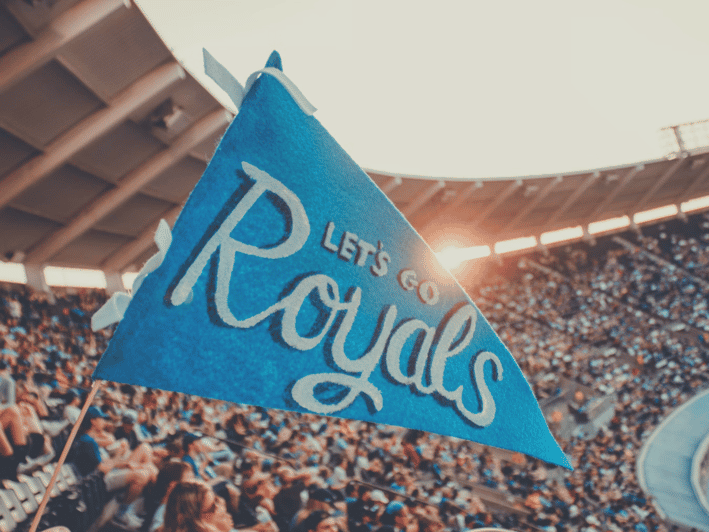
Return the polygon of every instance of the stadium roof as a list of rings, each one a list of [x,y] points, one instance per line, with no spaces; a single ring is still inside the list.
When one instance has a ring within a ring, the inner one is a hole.
[[[135,271],[154,251],[152,236],[161,217],[172,225],[192,187],[197,182],[232,115],[180,65],[137,6],[125,0],[9,0],[0,5],[0,253],[5,259],[37,266],[47,264],[99,269],[109,272]],[[659,216],[682,215],[681,205],[688,200],[709,195],[709,150],[697,150],[666,159],[562,175],[480,179],[435,179],[368,171],[372,178],[435,249],[452,236],[457,246],[489,245],[518,237],[533,237],[564,228],[577,227],[576,239],[593,232],[588,224],[625,215],[632,224],[634,214],[666,206]]]

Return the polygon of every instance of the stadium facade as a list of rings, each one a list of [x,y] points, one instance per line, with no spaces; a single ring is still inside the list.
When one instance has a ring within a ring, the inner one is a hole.
[[[48,3],[13,0],[0,6],[0,252],[4,260],[25,265],[29,285],[43,287],[45,265],[97,269],[105,272],[109,290],[122,289],[120,273],[135,271],[154,253],[153,234],[161,217],[173,224],[190,190],[198,180],[232,116],[176,59],[137,6],[123,0],[62,0]],[[664,159],[564,174],[505,178],[453,179],[401,175],[371,170],[367,173],[435,250],[451,246],[476,249],[459,257],[481,256],[584,239],[660,218],[682,217],[691,211],[709,207],[709,154],[705,148],[686,149],[680,142],[676,153]]]

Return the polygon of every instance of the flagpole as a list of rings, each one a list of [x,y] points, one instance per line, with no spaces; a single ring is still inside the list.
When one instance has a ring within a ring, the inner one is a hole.
[[[64,447],[45,492],[28,532],[36,532],[38,526],[47,504],[56,481],[81,424],[95,396],[101,385],[101,381],[96,380],[93,384],[77,420],[73,427],[66,444]]]

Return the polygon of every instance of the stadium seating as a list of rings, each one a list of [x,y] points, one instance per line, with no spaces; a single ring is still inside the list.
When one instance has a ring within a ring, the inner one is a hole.
[[[601,239],[592,247],[584,243],[508,258],[492,269],[496,274],[466,289],[504,342],[508,345],[533,386],[547,419],[563,418],[551,425],[577,469],[568,474],[506,451],[491,450],[472,443],[431,436],[421,438],[422,467],[418,468],[400,451],[405,432],[356,422],[342,427],[330,438],[343,440],[345,432],[367,452],[361,467],[349,456],[348,481],[368,480],[389,499],[398,496],[392,486],[394,474],[405,472],[409,502],[440,514],[453,529],[454,513],[472,512],[480,523],[501,525],[521,530],[572,529],[592,525],[597,518],[611,530],[625,530],[639,524],[662,531],[669,528],[640,487],[633,471],[635,456],[654,429],[674,407],[684,403],[709,384],[709,336],[704,308],[700,302],[709,271],[699,266],[709,261],[709,254],[690,243],[704,241],[709,219],[702,215],[691,217],[687,225],[656,226],[639,236],[632,232]],[[319,482],[325,482],[331,470],[331,458],[349,447],[324,440],[329,424],[315,416],[284,415],[250,407],[236,407],[175,394],[150,394],[132,387],[107,385],[95,402],[111,413],[128,409],[162,411],[172,439],[183,430],[225,432],[224,418],[216,419],[221,411],[241,412],[243,430],[233,433],[237,483],[244,481],[238,465],[255,459],[268,483],[274,483],[276,464],[313,468]],[[61,429],[50,438],[57,460],[67,440],[69,428],[58,425],[66,399],[63,391],[55,391],[54,372],[66,358],[82,365],[87,376],[111,333],[94,334],[87,328],[89,315],[106,297],[99,292],[59,293],[55,304],[30,299],[20,287],[7,287],[1,292],[5,305],[0,305],[11,340],[3,352],[6,360],[28,359],[34,349],[50,362],[34,379],[51,391],[51,426]],[[73,532],[97,531],[115,510],[99,474],[81,478],[68,466],[63,467],[41,526],[65,525]],[[4,487],[0,497],[0,532],[25,529],[48,485],[52,464]],[[91,379],[76,372],[74,388],[86,389]],[[363,471],[358,468],[380,461],[382,470]],[[41,329],[49,340],[30,332],[32,327]],[[24,347],[26,354],[11,353],[16,344]],[[298,431],[304,434],[303,447],[296,443]],[[450,509],[439,509],[445,498]],[[30,349],[27,342],[40,342]]]

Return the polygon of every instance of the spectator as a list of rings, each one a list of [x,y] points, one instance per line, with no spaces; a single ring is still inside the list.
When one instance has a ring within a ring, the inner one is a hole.
[[[289,532],[291,522],[300,509],[302,504],[302,495],[306,490],[306,486],[305,482],[310,480],[310,474],[308,471],[297,473],[289,466],[284,466],[278,469],[277,474],[280,481],[281,487],[277,494],[273,497],[274,513],[274,519],[280,532]]]
[[[70,460],[74,463],[81,474],[85,476],[97,470],[103,474],[106,489],[109,493],[128,487],[116,517],[118,523],[133,529],[139,528],[143,523],[133,513],[129,512],[130,505],[136,501],[152,478],[152,473],[142,467],[142,461],[133,456],[112,458],[105,457],[96,439],[103,436],[107,416],[96,407],[92,406],[88,410],[85,418],[80,426],[77,439],[72,449]]]
[[[282,532],[291,528],[287,516],[300,512],[301,522],[315,511],[342,513],[334,518],[342,532],[367,532],[395,524],[386,510],[393,495],[408,502],[408,529],[460,531],[466,527],[497,526],[523,531],[544,529],[581,529],[591,526],[589,516],[601,523],[596,528],[623,531],[643,522],[649,532],[667,529],[638,484],[633,465],[641,445],[672,408],[687,400],[709,382],[709,323],[704,284],[689,277],[709,274],[709,232],[709,220],[700,215],[699,222],[638,237],[636,252],[602,239],[596,247],[576,245],[510,260],[497,269],[499,276],[469,290],[481,310],[522,367],[543,407],[548,401],[556,411],[566,414],[570,405],[576,415],[562,415],[557,427],[560,443],[577,469],[572,472],[555,471],[538,461],[489,450],[474,443],[390,427],[228,404],[156,390],[105,383],[94,404],[113,420],[90,432],[101,459],[122,464],[133,454],[136,469],[151,468],[170,454],[180,459],[183,444],[175,434],[200,432],[230,439],[233,453],[220,455],[220,471],[230,482],[217,484],[236,525],[266,531],[273,516]],[[25,433],[35,433],[64,408],[77,414],[80,402],[73,392],[86,393],[91,371],[110,336],[110,331],[91,332],[87,320],[105,297],[98,292],[59,293],[55,306],[16,287],[0,290],[0,356],[16,383],[17,401],[32,407],[21,415]],[[137,446],[119,443],[122,435],[132,439],[130,425],[122,420],[137,411],[140,423],[152,433]],[[607,430],[591,425],[600,398],[616,408]],[[199,464],[217,456],[202,437],[193,461]],[[167,494],[143,488],[146,509],[159,504]],[[496,510],[499,500],[522,513],[527,502],[528,518]],[[6,450],[26,455],[8,427]],[[687,268],[691,275],[681,274],[666,265],[671,262]],[[321,502],[316,491],[327,486],[329,495]],[[650,259],[647,252],[663,257],[665,265]],[[342,488],[347,489],[347,503],[338,502]],[[376,484],[371,486],[351,483],[362,480]],[[41,402],[54,406],[42,410]]]
[[[173,488],[180,482],[194,480],[194,477],[191,466],[185,462],[177,461],[169,461],[163,466],[158,475],[156,481],[151,490],[150,496],[146,498],[146,503],[144,509],[146,516],[146,521],[149,525],[148,532],[154,532],[163,526],[167,500]]]
[[[386,507],[384,513],[380,519],[381,526],[377,532],[406,532],[410,521],[410,515],[406,505],[399,501],[391,501]]]
[[[134,410],[128,409],[122,414],[121,424],[114,432],[114,436],[117,440],[124,439],[127,441],[130,449],[135,450],[140,444],[142,440],[138,436],[136,429],[136,423],[138,419],[138,415]]]
[[[302,529],[306,532],[338,532],[337,522],[336,522],[335,518],[325,511],[315,511],[308,516],[302,523]]]
[[[78,421],[81,410],[82,399],[79,393],[73,389],[68,390],[66,395],[67,401],[64,410],[64,416],[72,426]]]
[[[213,490],[202,481],[183,481],[176,484],[167,498],[163,531],[168,532],[230,532],[233,527],[233,521],[230,514],[226,510],[226,504],[223,498],[216,496]]]
[[[199,442],[200,436],[191,433],[187,433],[182,436],[182,441],[183,455],[182,460],[191,466],[196,479],[201,479],[203,480],[209,478],[206,474],[205,471],[207,465],[206,461],[202,458],[202,450]]]
[[[0,470],[5,478],[16,480],[17,470],[18,465],[24,461],[29,450],[24,422],[20,409],[16,403],[16,389],[15,382],[10,375],[9,367],[5,361],[0,358]],[[9,440],[6,434],[6,430],[11,435]]]
[[[305,521],[308,517],[317,512],[320,514],[325,513],[331,515],[335,501],[335,496],[329,490],[322,488],[316,488],[309,496],[305,507],[296,514],[291,522],[290,528],[291,532],[307,532]]]

